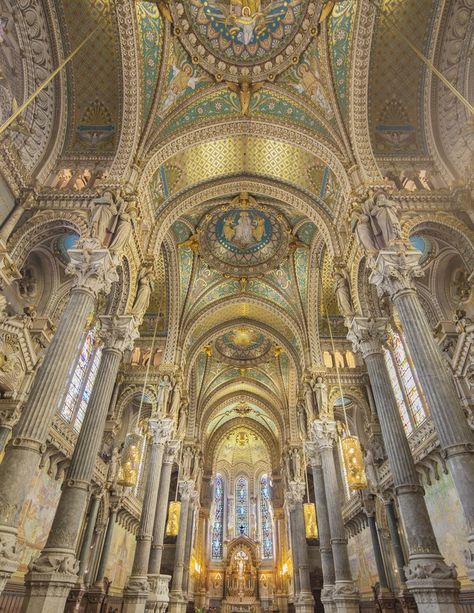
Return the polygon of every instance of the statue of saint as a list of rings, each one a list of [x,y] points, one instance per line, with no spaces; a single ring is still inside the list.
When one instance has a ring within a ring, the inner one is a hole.
[[[90,230],[93,237],[98,239],[101,245],[105,245],[107,236],[111,233],[119,211],[119,206],[123,202],[119,196],[115,196],[111,191],[107,190],[99,197],[93,200],[91,206],[93,210],[90,225]]]
[[[335,277],[335,289],[336,297],[340,313],[346,317],[352,316],[354,313],[350,292],[349,282],[345,273],[341,271],[337,271],[334,273]]]
[[[157,398],[157,402],[158,410],[164,414],[166,414],[170,395],[172,388],[172,384],[169,375],[164,375],[161,380],[158,387]]]
[[[376,221],[381,233],[382,247],[388,247],[392,241],[396,240],[401,238],[401,227],[397,212],[397,206],[395,202],[389,199],[383,191],[376,196],[375,203],[371,210],[371,214]]]
[[[110,246],[110,250],[115,252],[120,251],[125,248],[131,236],[133,228],[133,220],[135,217],[135,212],[136,210],[133,206],[125,208],[125,203],[119,213],[118,220],[112,239]]]
[[[138,281],[138,287],[134,303],[130,314],[142,317],[148,307],[152,290],[153,272],[151,268],[145,268],[140,271]]]
[[[319,416],[328,415],[328,399],[327,386],[321,376],[318,376],[315,383],[314,388]]]
[[[370,216],[359,208],[360,209],[354,209],[351,220],[351,230],[356,236],[358,241],[364,249],[370,252],[377,249],[375,238],[372,228]]]

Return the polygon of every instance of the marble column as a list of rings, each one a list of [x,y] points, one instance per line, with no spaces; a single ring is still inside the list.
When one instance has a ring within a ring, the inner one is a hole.
[[[324,607],[326,613],[336,613],[336,606],[333,599],[333,593],[335,585],[335,575],[334,562],[331,544],[331,538],[328,509],[324,483],[324,478],[320,453],[317,449],[315,443],[311,442],[306,444],[307,456],[311,462],[316,509],[320,548],[321,562],[323,578],[323,588],[321,594],[321,601]]]
[[[186,596],[188,601],[190,600],[189,595],[189,586],[190,564],[194,533],[194,525],[197,503],[197,495],[196,498],[190,505],[188,512],[188,519],[186,529],[186,538],[184,562],[183,577],[183,592]]]
[[[185,559],[185,552],[187,536],[188,514],[196,494],[194,487],[194,482],[190,480],[179,482],[181,506],[178,533],[176,542],[174,566],[171,588],[169,610],[170,613],[185,613],[187,604],[187,597],[183,590],[183,582]]]
[[[385,501],[385,505],[387,522],[398,572],[401,590],[405,590],[406,586],[405,565],[406,563],[398,527],[398,523],[395,514],[394,504],[392,500]]]
[[[446,367],[445,362],[422,307],[415,289],[414,278],[423,274],[418,264],[420,252],[412,249],[402,249],[398,251],[380,251],[374,265],[374,270],[370,277],[370,282],[376,285],[380,294],[388,294],[395,306],[401,322],[404,336],[422,388],[427,400],[443,453],[457,490],[464,513],[468,529],[468,548],[464,551],[469,579],[474,580],[474,433],[469,427],[450,372]]]
[[[115,381],[124,351],[133,347],[133,343],[138,334],[133,316],[100,317],[101,325],[100,334],[104,342],[104,346],[96,380],[82,424],[50,532],[45,546],[39,557],[30,565],[30,569],[25,578],[27,594],[23,608],[24,613],[45,613],[59,610],[63,607],[70,589],[78,579],[79,563],[76,557],[76,549],[88,501],[90,485],[103,434],[108,409]],[[50,584],[55,586],[53,597],[51,594]]]
[[[179,441],[172,440],[167,443],[163,461],[159,486],[156,504],[156,509],[152,544],[150,554],[148,569],[148,574],[159,574],[161,569],[161,565],[166,524],[169,497],[169,493],[173,464],[180,446]]]
[[[387,613],[395,613],[395,601],[394,596],[389,587],[383,557],[382,550],[380,544],[376,521],[375,510],[375,496],[370,494],[364,497],[364,507],[371,536],[372,545],[379,581],[378,603],[383,611]]]
[[[288,609],[288,589],[286,576],[283,572],[283,566],[287,561],[288,555],[287,546],[285,513],[283,508],[274,506],[273,510],[276,536],[275,545],[277,568],[275,599],[276,608],[282,613],[287,613]]]
[[[17,528],[22,506],[29,492],[32,479],[39,464],[51,423],[63,397],[70,374],[70,370],[78,355],[88,317],[93,313],[97,295],[101,290],[110,291],[111,283],[117,280],[116,265],[107,250],[100,248],[96,239],[84,239],[78,248],[69,250],[70,262],[66,270],[75,275],[75,283],[70,292],[69,298],[55,334],[45,353],[43,361],[37,372],[27,401],[16,428],[15,435],[6,448],[4,460],[0,465],[0,593],[17,566],[21,553],[17,540]]]
[[[123,613],[144,613],[147,598],[150,587],[148,580],[148,569],[155,517],[158,490],[165,447],[172,430],[173,422],[168,418],[160,417],[158,418],[150,418],[149,422],[150,434],[150,445],[148,456],[147,478],[146,482],[140,522],[136,538],[136,546],[131,575],[124,590],[124,602]]]
[[[95,584],[101,586],[105,576],[109,556],[115,527],[119,508],[118,500],[110,506],[109,514],[106,531],[103,543],[98,566],[95,579]]]
[[[157,579],[160,574],[167,515],[170,485],[173,465],[175,459],[180,445],[179,441],[167,441],[164,454],[158,491],[156,502],[156,508],[153,532],[153,536],[148,566],[148,579],[151,587],[147,599],[146,610],[155,610],[156,606],[160,599],[160,594],[153,588],[164,587]]]
[[[407,585],[415,597],[420,613],[447,613],[458,610],[459,594],[459,587],[454,566],[447,566],[439,550],[424,498],[424,491],[420,484],[411,452],[403,426],[383,355],[382,343],[385,338],[386,319],[353,318],[348,336],[352,342],[354,350],[360,352],[365,361],[379,415],[383,438],[407,539],[409,551],[409,563],[406,569]]]
[[[87,519],[87,523],[82,540],[79,556],[79,569],[78,574],[81,581],[87,569],[87,565],[89,558],[91,545],[92,543],[101,498],[101,494],[94,493],[92,496]]]
[[[294,602],[295,604],[300,592],[300,578],[298,570],[299,566],[299,550],[297,536],[297,530],[295,518],[295,511],[293,506],[289,502],[291,494],[287,493],[286,497],[288,506],[291,545],[293,568],[293,580]]]
[[[337,434],[335,421],[325,418],[314,421],[312,428],[312,441],[316,443],[321,456],[326,500],[332,501],[328,508],[328,513],[335,574],[335,585],[333,596],[337,613],[359,613],[359,593],[352,578],[347,547],[347,541],[342,513],[343,502],[338,482],[333,452]]]
[[[293,518],[292,525],[292,550],[297,551],[297,567],[299,590],[295,590],[294,606],[297,613],[313,613],[314,609],[314,600],[311,589],[310,578],[310,571],[304,519],[303,502],[305,494],[305,483],[302,481],[290,481],[288,485],[287,500],[290,512]]]

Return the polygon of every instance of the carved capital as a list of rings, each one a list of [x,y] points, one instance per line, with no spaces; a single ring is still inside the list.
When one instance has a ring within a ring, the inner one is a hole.
[[[337,438],[337,431],[336,422],[328,419],[319,419],[314,421],[311,429],[312,439],[317,445],[320,450],[325,449],[332,449]]]
[[[61,552],[46,552],[30,562],[29,569],[30,573],[37,573],[46,574],[57,573],[76,576],[79,569],[79,563],[73,554]]]
[[[165,445],[171,435],[173,426],[173,421],[168,418],[150,418],[149,423],[149,427],[152,440],[153,444],[161,444]]]
[[[191,500],[196,496],[194,481],[190,480],[184,481],[179,481],[179,490],[182,500]]]
[[[347,337],[352,343],[354,351],[361,354],[364,359],[368,356],[374,353],[381,353],[383,344],[386,339],[386,329],[387,319],[383,318],[371,318],[355,317],[350,324],[349,330]]]
[[[381,250],[373,264],[373,271],[369,278],[370,283],[376,285],[379,296],[387,294],[393,299],[398,293],[402,291],[415,289],[414,279],[423,276],[422,268],[419,265],[419,260],[422,254],[417,249],[402,249],[397,251]]]
[[[163,459],[163,463],[169,464],[173,464],[178,453],[180,448],[180,441],[174,440],[167,441],[165,452]]]
[[[110,348],[122,352],[133,349],[135,340],[140,336],[133,316],[99,316],[101,325],[100,336],[104,342],[106,348]]]
[[[75,276],[75,287],[85,289],[90,291],[97,296],[100,291],[104,291],[107,295],[110,291],[112,283],[118,281],[119,278],[116,269],[119,263],[118,257],[112,256],[108,250],[101,247],[97,239],[89,238],[79,240],[75,248],[68,250],[70,261],[66,269],[66,273]]]
[[[321,467],[321,458],[318,446],[314,441],[310,441],[305,443],[305,447],[306,455],[310,461],[313,468]]]
[[[298,504],[302,504],[305,494],[305,485],[304,481],[298,481],[290,481],[288,485],[288,489],[285,496],[289,506],[290,510],[294,510]]]

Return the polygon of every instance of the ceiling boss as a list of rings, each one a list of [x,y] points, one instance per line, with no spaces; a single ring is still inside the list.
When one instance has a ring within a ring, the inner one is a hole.
[[[298,58],[318,31],[317,26],[321,12],[322,0],[190,0],[186,2],[176,2],[170,6],[175,27],[175,31],[195,62],[214,75],[217,80],[240,82],[244,80],[248,83],[272,80],[281,72]]]

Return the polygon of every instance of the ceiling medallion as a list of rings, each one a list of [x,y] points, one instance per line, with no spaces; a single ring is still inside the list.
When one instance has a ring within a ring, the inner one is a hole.
[[[185,0],[173,2],[170,6],[174,23],[179,25],[174,29],[195,63],[198,63],[218,80],[255,82],[273,79],[290,65],[296,61],[316,34],[322,4],[321,0]]]
[[[239,365],[245,364],[247,366],[255,365],[271,359],[273,355],[272,350],[273,344],[271,340],[258,330],[244,325],[242,325],[223,334],[216,339],[214,345],[220,359],[225,362],[230,364]]]
[[[283,216],[267,206],[261,205],[252,197],[244,193],[232,201],[230,205],[225,205],[217,208],[207,215],[198,231],[200,253],[210,266],[227,275],[239,277],[250,277],[262,275],[276,268],[288,253],[290,233]]]

